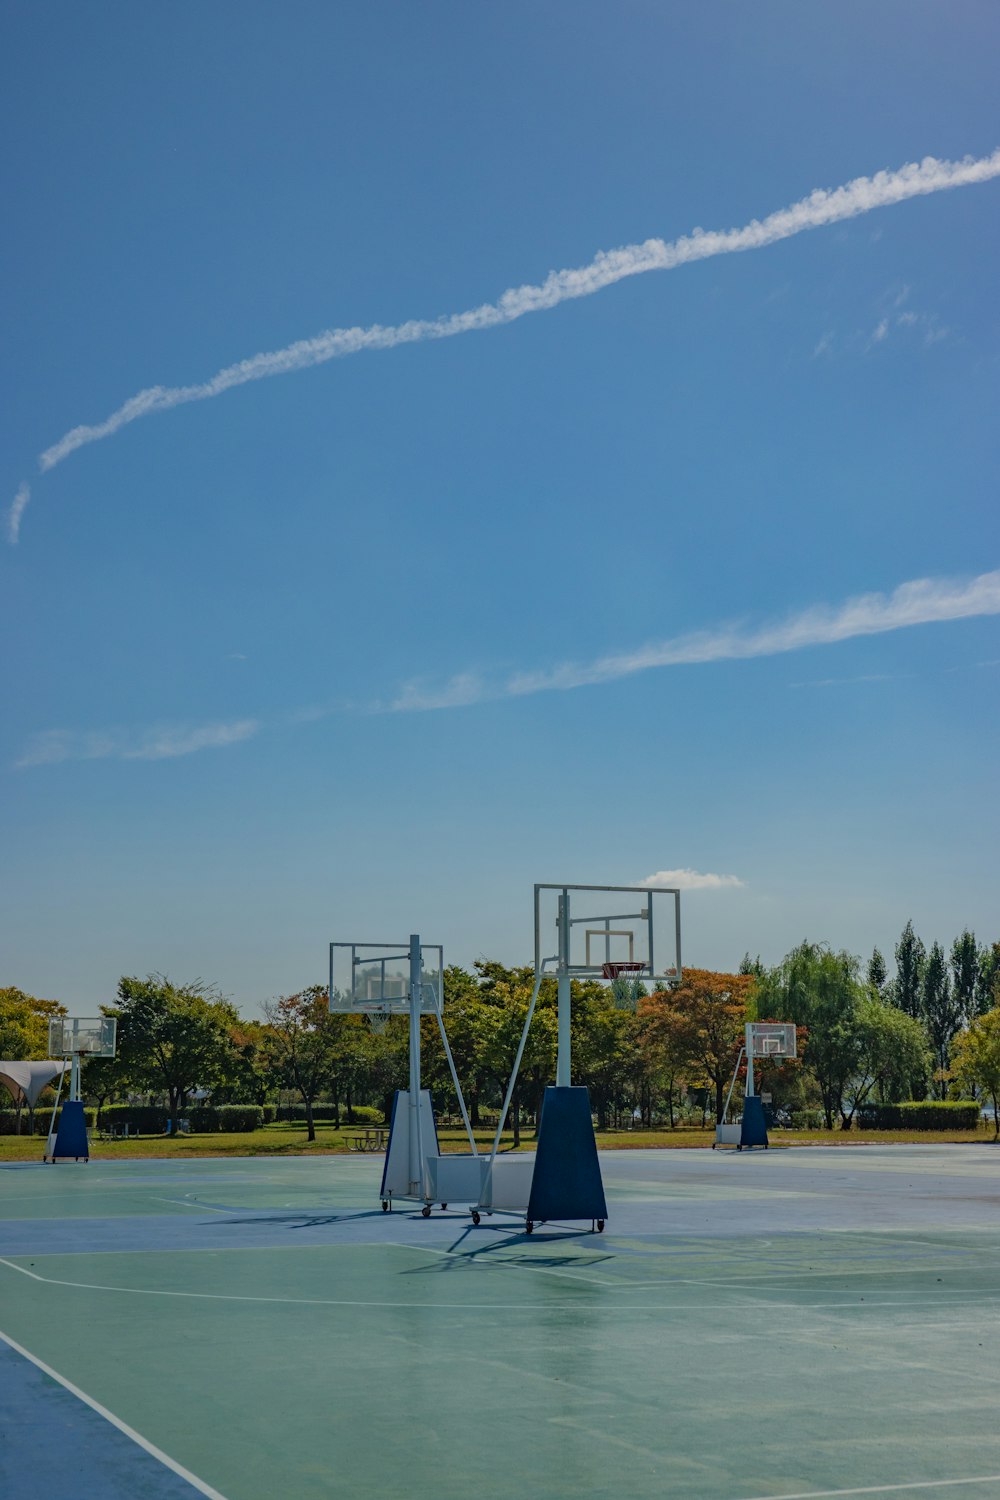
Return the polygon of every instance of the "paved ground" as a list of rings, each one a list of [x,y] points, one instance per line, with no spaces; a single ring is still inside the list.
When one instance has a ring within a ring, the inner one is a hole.
[[[0,1166],[0,1494],[23,1491],[22,1463],[65,1500],[171,1500],[205,1494],[231,1500],[497,1496],[718,1500],[860,1494],[995,1500],[1000,1493],[1000,1429],[995,1354],[1000,1291],[1000,1150],[979,1146],[777,1149],[766,1153],[620,1151],[602,1158],[611,1216],[604,1236],[551,1225],[526,1238],[515,1220],[379,1212],[379,1162],[348,1157]]]

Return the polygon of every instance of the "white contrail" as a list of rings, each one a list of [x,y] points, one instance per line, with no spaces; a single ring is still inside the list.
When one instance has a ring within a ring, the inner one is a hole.
[[[8,539],[12,546],[18,543],[21,520],[25,509],[30,499],[30,489],[27,483],[22,483],[9,509],[7,519]]]
[[[527,314],[550,308],[568,299],[588,296],[624,278],[729,253],[761,248],[805,230],[837,222],[917,196],[989,180],[1000,175],[1000,147],[989,156],[956,162],[926,157],[922,162],[856,179],[833,190],[815,190],[799,202],[739,228],[722,231],[696,230],[670,243],[658,238],[600,253],[588,265],[551,272],[541,284],[508,289],[495,303],[435,319],[411,321],[398,325],[331,329],[277,351],[261,353],[222,369],[206,382],[176,387],[155,386],[138,392],[101,423],[74,427],[39,456],[39,468],[45,473],[82,446],[108,437],[139,418],[189,402],[208,399],[247,382],[291,372],[365,350],[443,338],[509,323]]]
[[[780,623],[753,628],[735,626],[684,635],[627,652],[603,655],[589,662],[568,662],[546,670],[521,673],[493,682],[472,672],[462,672],[436,688],[417,682],[408,684],[388,706],[389,711],[404,712],[459,707],[485,701],[606,683],[655,668],[769,656],[922,624],[1000,614],[1000,569],[964,581],[944,578],[911,580],[900,585],[889,594],[867,594],[834,606],[817,606],[788,617]]]
[[[257,719],[245,719],[228,723],[215,723],[197,726],[158,725],[139,730],[113,729],[81,731],[57,729],[34,734],[16,766],[20,768],[56,764],[64,761],[100,759],[149,760],[173,759],[206,749],[221,748],[242,742],[256,735],[262,727]]]

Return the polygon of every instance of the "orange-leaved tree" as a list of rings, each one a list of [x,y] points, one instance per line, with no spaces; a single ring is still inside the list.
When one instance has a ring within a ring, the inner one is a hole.
[[[643,1027],[650,1048],[660,1050],[662,1055],[676,1060],[692,1083],[698,1081],[713,1085],[715,1093],[717,1122],[722,1119],[726,1090],[737,1063],[748,1016],[748,1003],[756,982],[754,975],[729,974],[699,969],[685,969],[680,985],[670,991],[658,993],[639,1002]]]

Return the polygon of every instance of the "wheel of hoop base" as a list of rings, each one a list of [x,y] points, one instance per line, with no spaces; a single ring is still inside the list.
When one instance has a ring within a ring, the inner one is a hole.
[[[476,1210],[471,1210],[471,1216],[474,1226],[479,1226],[481,1219],[480,1213]]]
[[[429,1218],[431,1214],[431,1208],[428,1204],[421,1208],[421,1215],[425,1218]]]
[[[596,1228],[598,1233],[603,1233],[605,1226],[605,1219],[596,1219]]]
[[[389,1203],[387,1199],[383,1199],[381,1204],[382,1212],[385,1213],[389,1211]]]
[[[534,1228],[534,1224],[532,1220],[527,1220],[525,1226],[525,1231],[527,1235],[532,1235]]]

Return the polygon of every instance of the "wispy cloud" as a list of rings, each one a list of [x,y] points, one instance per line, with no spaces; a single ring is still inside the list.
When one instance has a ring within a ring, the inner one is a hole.
[[[682,890],[697,890],[731,888],[742,888],[745,882],[736,876],[700,872],[686,868],[659,871],[638,881],[638,886],[676,888]]]
[[[909,673],[895,674],[876,673],[872,674],[863,674],[847,677],[831,677],[790,683],[792,689],[813,688],[822,688],[860,684],[881,683],[892,681],[911,680],[917,674]]]
[[[22,483],[9,508],[7,520],[8,539],[11,545],[16,545],[19,538],[21,519],[30,499],[30,488],[27,483]]]
[[[588,662],[569,662],[546,669],[517,673],[496,681],[469,671],[458,674],[439,686],[409,682],[390,703],[375,705],[376,711],[406,712],[458,707],[492,699],[514,697],[606,683],[656,668],[770,656],[913,626],[1000,613],[1000,569],[968,580],[933,578],[907,581],[888,594],[870,593],[833,606],[819,605],[790,615],[781,622],[759,626],[731,625],[648,644],[632,651],[602,655]]]
[[[69,760],[113,759],[132,760],[157,760],[179,757],[205,749],[220,748],[249,739],[259,732],[261,725],[255,718],[196,726],[159,725],[136,730],[118,728],[84,731],[57,729],[42,732],[31,737],[21,757],[16,763],[19,768],[54,764]]]
[[[906,330],[920,334],[924,344],[928,346],[941,342],[949,337],[952,330],[941,322],[936,314],[909,309],[894,316],[883,316],[869,336],[865,346],[866,350],[886,340],[892,330]]]
[[[1000,147],[987,157],[956,162],[928,157],[921,162],[859,178],[831,190],[818,189],[796,203],[743,226],[723,231],[696,230],[671,242],[655,238],[600,253],[587,265],[550,272],[543,282],[507,289],[497,301],[454,314],[388,326],[334,328],[274,351],[260,353],[223,368],[206,381],[182,386],[153,386],[136,393],[100,423],[76,425],[42,453],[38,462],[42,473],[54,468],[80,447],[109,437],[134,421],[183,404],[210,399],[249,382],[297,371],[366,350],[441,339],[511,323],[522,316],[552,308],[567,300],[589,296],[628,277],[680,266],[720,255],[759,249],[804,231],[845,220],[918,196],[987,181],[1000,175]]]

